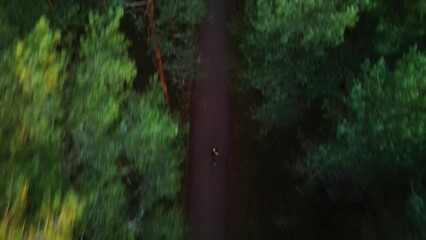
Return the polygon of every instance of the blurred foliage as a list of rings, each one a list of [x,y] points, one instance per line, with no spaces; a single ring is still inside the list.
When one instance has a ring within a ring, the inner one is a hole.
[[[140,99],[135,96],[129,100],[121,120],[118,134],[123,146],[123,159],[121,171],[124,177],[128,187],[136,188],[135,195],[131,196],[137,203],[139,211],[134,213],[133,224],[139,224],[142,238],[151,239],[183,239],[184,228],[183,217],[177,208],[170,208],[169,205],[177,206],[175,199],[181,187],[181,165],[184,158],[183,135],[186,129],[179,129],[177,121],[168,115],[160,84],[157,78],[153,78],[147,92]]]
[[[75,180],[81,192],[87,197],[88,211],[82,220],[81,231],[92,238],[101,239],[122,237],[129,238],[133,234],[126,229],[125,211],[126,207],[125,190],[117,166],[120,151],[120,147],[114,136],[110,131],[115,127],[114,122],[118,120],[124,95],[125,85],[130,83],[136,73],[134,64],[127,56],[128,43],[125,39],[123,34],[118,31],[120,20],[123,14],[123,10],[111,11],[106,15],[101,15],[97,13],[91,13],[80,43],[79,59],[75,62],[73,74],[67,83],[69,87],[66,106],[68,115],[66,126],[70,151],[67,162],[70,174],[75,175]]]
[[[414,44],[418,44],[424,46],[422,39],[424,38],[426,33],[424,27],[426,23],[425,12],[426,14],[426,6],[424,1],[415,0],[401,1],[391,0],[393,1],[380,1],[378,6],[373,13],[377,19],[376,35],[372,41],[376,42],[375,51],[379,54],[385,56],[397,56],[402,54],[410,47]]]
[[[81,226],[82,235],[87,231],[92,238],[100,239],[113,238],[132,238],[138,235],[145,222],[143,216],[145,211],[155,211],[154,206],[166,200],[173,201],[180,188],[180,178],[179,167],[183,157],[176,141],[178,130],[177,121],[170,117],[157,79],[151,82],[153,86],[139,99],[129,91],[129,86],[136,73],[134,64],[127,56],[128,43],[118,29],[122,11],[111,12],[107,15],[93,14],[89,16],[89,23],[86,29],[86,34],[82,37],[80,57],[75,73],[75,79],[71,79],[69,85],[75,86],[68,99],[71,99],[68,124],[71,129],[73,149],[70,161],[72,169],[84,168],[77,180],[80,188],[88,197],[89,211]]]
[[[146,222],[148,223],[142,230],[146,239],[167,239],[174,240],[187,239],[184,226],[184,222],[183,215],[180,209],[175,207],[169,210],[162,208],[157,209],[152,215],[148,215],[147,218],[150,219]]]
[[[422,196],[416,193],[417,192],[412,192],[412,193],[406,204],[407,212],[410,222],[411,232],[406,238],[406,239],[415,240],[425,239],[426,237],[426,231],[424,227],[426,223],[426,212],[424,200],[424,196]]]
[[[73,238],[108,239],[139,239],[147,236],[151,239],[183,239],[185,230],[179,203],[176,199],[181,187],[181,166],[184,155],[184,137],[186,129],[179,126],[177,118],[171,115],[166,106],[158,79],[154,78],[145,93],[136,94],[131,87],[136,74],[136,67],[127,52],[130,44],[119,30],[123,9],[103,8],[120,4],[118,0],[96,4],[97,11],[89,11],[86,5],[67,2],[72,7],[68,14],[58,15],[65,7],[52,0],[49,15],[53,24],[65,32],[67,39],[62,39],[60,31],[51,30],[49,20],[44,16],[40,18],[32,32],[21,38],[19,34],[28,32],[26,22],[9,23],[13,17],[7,15],[0,7],[0,31],[13,33],[8,40],[1,41],[2,53],[0,83],[0,158],[0,192],[4,193],[0,198],[0,211],[5,214],[0,226],[0,238],[19,239],[69,239]],[[87,11],[87,21],[77,23],[75,19],[84,19],[84,14],[74,11],[81,6]],[[161,224],[149,232],[142,230],[157,223]],[[27,179],[16,184],[12,179]],[[11,4],[2,1],[5,7]],[[35,7],[34,15],[40,11]],[[71,39],[80,38],[78,43]],[[83,25],[85,32],[79,32]]]
[[[170,74],[172,82],[176,84],[183,84],[193,78],[197,68],[198,62],[198,54],[196,46],[197,40],[197,28],[205,13],[204,6],[204,1],[200,0],[156,0],[155,3],[159,13],[155,18],[158,40],[164,63],[164,69]]]
[[[29,186],[28,182],[18,180],[17,183],[12,182],[8,191],[8,199],[9,203],[0,225],[0,239],[34,239],[59,240],[72,239],[74,225],[81,216],[83,212],[83,208],[84,204],[78,201],[78,197],[72,192],[65,195],[62,200],[60,195],[56,194],[52,201],[49,196],[44,200],[37,217],[37,221],[32,222],[31,220],[26,218],[26,212]]]
[[[40,196],[33,198],[35,205],[41,205],[40,200],[45,189],[59,189],[62,181],[59,175],[60,162],[62,151],[61,140],[62,136],[61,132],[62,128],[57,124],[62,115],[61,103],[62,87],[65,76],[64,67],[67,61],[64,54],[55,50],[56,46],[60,40],[60,33],[50,30],[46,18],[40,18],[33,32],[24,39],[11,46],[2,57],[0,83],[1,94],[0,99],[0,145],[1,151],[0,174],[5,179],[9,179],[14,171],[27,177],[35,193]],[[0,186],[1,192],[5,190],[6,181],[1,181]],[[3,208],[5,203],[1,201]],[[50,181],[57,178],[57,181]]]
[[[175,196],[180,188],[180,183],[181,175],[179,171],[179,167],[182,163],[184,150],[178,141],[180,131],[176,120],[170,117],[167,113],[167,107],[164,101],[161,86],[156,77],[151,81],[151,85],[147,91],[140,100],[135,99],[129,100],[125,114],[120,123],[120,132],[126,157],[130,161],[127,163],[133,166],[144,179],[141,183],[140,190],[140,194],[146,196],[142,199],[141,206],[144,210],[150,208],[156,203],[165,200],[171,200]],[[133,132],[128,130],[133,128]]]
[[[0,50],[1,50],[8,45],[11,44],[15,37],[21,37],[28,33],[34,26],[34,24],[42,15],[46,13],[48,6],[47,1],[39,0],[35,1],[27,0],[16,0],[12,1],[8,0],[0,0]]]
[[[108,15],[104,16],[97,14],[90,14],[85,34],[81,39],[81,44],[80,57],[75,68],[74,75],[69,80],[68,85],[73,87],[68,93],[67,99],[73,99],[68,101],[69,113],[68,124],[72,128],[72,132],[76,145],[83,151],[85,156],[78,156],[83,160],[92,160],[93,155],[97,155],[98,150],[89,145],[97,143],[96,139],[102,141],[107,134],[107,130],[118,117],[120,110],[120,105],[125,95],[124,90],[125,86],[130,84],[136,73],[134,64],[127,56],[127,48],[129,44],[125,39],[123,34],[118,31],[119,23],[121,17],[123,13],[122,10],[116,13],[111,10]],[[92,149],[94,152],[90,153]]]

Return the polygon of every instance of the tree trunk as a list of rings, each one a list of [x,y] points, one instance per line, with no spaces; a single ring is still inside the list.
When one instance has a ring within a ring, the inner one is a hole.
[[[163,89],[164,91],[164,97],[167,105],[169,105],[169,99],[168,90],[164,75],[162,59],[160,49],[159,49],[156,37],[156,32],[154,20],[154,0],[148,0],[149,21],[150,35],[151,41],[153,45],[155,57],[156,58],[158,75],[160,81]]]

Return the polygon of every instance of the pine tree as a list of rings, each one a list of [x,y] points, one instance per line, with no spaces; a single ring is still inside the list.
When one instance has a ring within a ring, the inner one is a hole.
[[[359,14],[372,6],[370,2],[361,0],[357,1],[318,1],[310,0],[298,1],[278,0],[268,1],[248,0],[245,6],[245,24],[238,33],[242,34],[240,48],[242,62],[241,73],[242,80],[262,94],[263,100],[254,114],[267,128],[275,126],[284,126],[299,119],[304,109],[319,96],[336,92],[338,84],[334,83],[336,77],[323,77],[322,65],[328,49],[334,48],[343,42],[345,31],[357,23]],[[324,89],[327,85],[328,89]]]

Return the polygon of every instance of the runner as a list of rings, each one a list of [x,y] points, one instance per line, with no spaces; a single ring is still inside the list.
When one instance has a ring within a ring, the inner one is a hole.
[[[213,161],[213,166],[216,166],[216,162],[218,157],[219,157],[219,153],[218,149],[214,148],[213,148],[211,153],[212,163]]]

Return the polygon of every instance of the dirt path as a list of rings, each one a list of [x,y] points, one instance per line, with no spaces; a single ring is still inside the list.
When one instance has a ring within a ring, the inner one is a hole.
[[[229,0],[206,0],[206,17],[200,28],[199,35],[199,48],[201,60],[201,64],[198,76],[193,86],[191,102],[190,131],[190,148],[189,152],[190,168],[189,190],[187,202],[187,207],[189,215],[190,233],[190,239],[199,240],[209,239],[214,240],[226,239],[227,200],[229,196],[229,188],[227,183],[229,178],[229,169],[232,153],[232,143],[231,108],[232,102],[230,82],[228,70],[229,62],[228,45],[229,39],[227,25],[229,18]],[[220,156],[215,167],[211,163],[210,152],[213,147],[219,148]]]

